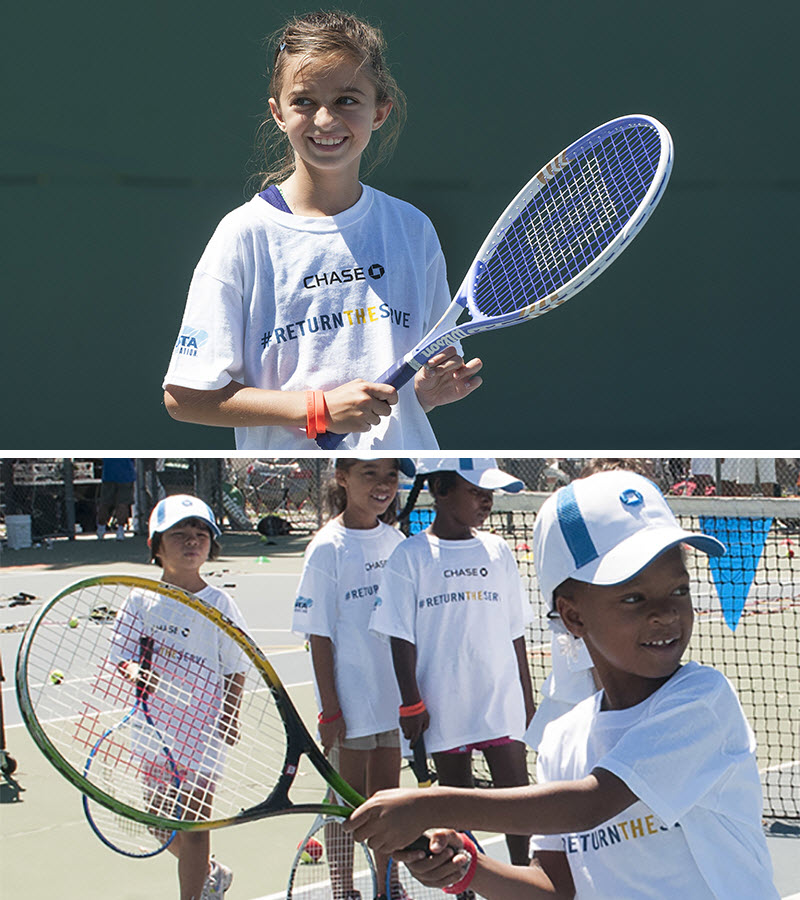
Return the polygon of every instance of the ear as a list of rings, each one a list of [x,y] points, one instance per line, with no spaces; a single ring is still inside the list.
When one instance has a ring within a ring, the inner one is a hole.
[[[275,98],[269,98],[269,106],[271,114],[279,129],[284,132],[286,131],[286,124],[282,118],[278,104]]]
[[[580,612],[580,608],[573,599],[560,594],[556,596],[556,608],[566,628],[576,637],[583,637],[585,633],[585,627]]]
[[[347,471],[343,469],[335,468],[333,475],[336,484],[343,488],[346,488],[347,478]]]
[[[372,129],[373,131],[379,129],[384,123],[388,117],[393,107],[391,99],[382,104],[377,106],[373,120]]]

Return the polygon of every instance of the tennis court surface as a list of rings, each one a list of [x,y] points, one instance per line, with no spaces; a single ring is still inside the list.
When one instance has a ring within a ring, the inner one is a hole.
[[[0,897],[118,899],[173,897],[178,893],[174,859],[166,854],[147,860],[128,860],[103,847],[86,824],[77,792],[46,761],[21,725],[13,688],[13,668],[22,629],[43,601],[70,584],[91,575],[121,573],[153,577],[157,571],[149,565],[143,537],[119,542],[84,536],[73,541],[57,540],[48,546],[4,552],[0,572],[0,644],[6,681],[2,684],[8,749],[19,765],[11,777],[0,779]],[[783,523],[777,519],[769,529],[734,632],[721,614],[707,560],[692,557],[692,573],[698,616],[691,657],[719,666],[735,683],[758,737],[765,790],[769,848],[775,865],[775,880],[782,897],[800,900],[800,783],[798,772],[798,711],[800,691],[797,661],[800,559],[790,555]],[[208,581],[233,594],[255,638],[274,664],[304,719],[311,723],[316,712],[310,678],[310,660],[302,641],[288,630],[307,535],[269,538],[269,543],[252,533],[223,535],[223,556],[203,569]],[[283,896],[296,847],[311,823],[311,816],[290,816],[214,831],[211,848],[236,874],[228,896],[234,900],[275,900]],[[530,533],[538,501],[516,498],[513,509],[500,497],[490,524],[509,539],[537,612],[528,639],[534,685],[540,685],[549,670],[549,642],[530,557]],[[324,793],[320,778],[304,771],[298,784],[303,796],[316,800]],[[678,514],[695,517],[686,526],[697,527],[698,507],[680,498]],[[482,835],[488,853],[504,855],[504,841]],[[409,772],[404,771],[404,783],[413,783]]]

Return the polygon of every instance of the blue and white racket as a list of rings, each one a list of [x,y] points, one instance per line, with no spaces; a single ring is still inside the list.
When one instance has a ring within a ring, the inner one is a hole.
[[[596,278],[621,252],[644,225],[664,193],[673,165],[673,144],[668,130],[654,118],[643,115],[630,115],[615,119],[591,131],[557,155],[529,181],[506,209],[482,245],[465,278],[443,317],[413,349],[374,381],[400,388],[436,353],[474,334],[517,324],[542,315],[564,303]],[[335,449],[346,435],[329,433],[316,437],[322,449]],[[456,324],[465,309],[471,320]]]
[[[135,704],[119,722],[105,730],[92,747],[84,768],[83,777],[96,783],[117,801],[134,805],[141,803],[145,794],[149,797],[147,804],[150,810],[174,818],[181,818],[180,789],[182,779],[172,753],[149,713],[147,697],[150,691],[148,675],[152,670],[153,638],[142,636],[140,640],[140,655],[135,686]],[[97,837],[109,848],[127,857],[146,858],[166,850],[177,832],[145,825],[97,803],[84,793],[82,797],[83,808],[88,822]],[[151,747],[152,769],[160,773],[157,784],[147,786],[138,770],[120,764],[120,755],[126,755],[132,742]]]

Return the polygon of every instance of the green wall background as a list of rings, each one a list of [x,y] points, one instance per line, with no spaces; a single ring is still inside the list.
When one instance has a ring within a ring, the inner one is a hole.
[[[433,413],[437,435],[446,449],[788,449],[800,446],[800,304],[791,271],[798,220],[796,41],[797,2],[654,2],[484,3],[374,0],[341,4],[383,25],[396,77],[409,97],[409,121],[394,159],[369,180],[429,213],[441,236],[454,289],[496,215],[533,172],[579,135],[610,118],[635,111],[653,114],[671,128],[677,152],[672,181],[659,209],[628,253],[578,298],[536,323],[473,339],[465,349],[485,360],[485,385],[469,400]],[[263,39],[291,13],[321,4],[145,0],[135,4],[31,1],[5,11],[2,44],[2,125],[0,172],[3,223],[1,448],[8,449],[231,449],[232,431],[176,424],[164,412],[160,385],[177,332],[192,270],[219,218],[246,198],[247,167],[267,88]]]

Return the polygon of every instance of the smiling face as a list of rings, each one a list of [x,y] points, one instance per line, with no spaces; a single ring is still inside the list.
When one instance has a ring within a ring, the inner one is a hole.
[[[646,699],[676,672],[692,633],[693,615],[689,578],[680,548],[673,547],[660,555],[632,579],[617,585],[593,585],[571,580],[556,590],[557,608],[566,627],[575,635],[584,639],[604,689],[606,708],[627,708]]]
[[[359,529],[375,527],[379,516],[385,512],[394,501],[398,491],[399,472],[397,459],[377,459],[375,460],[357,460],[346,468],[337,467],[335,471],[335,480],[346,491],[347,503],[342,515],[342,521],[345,527]]]
[[[346,175],[357,180],[360,160],[373,132],[384,123],[392,107],[391,101],[377,103],[375,86],[364,70],[347,58],[332,57],[319,60],[293,54],[285,63],[279,96],[269,100],[272,115],[279,129],[286,133],[294,151],[298,171],[304,169],[309,173]]]

